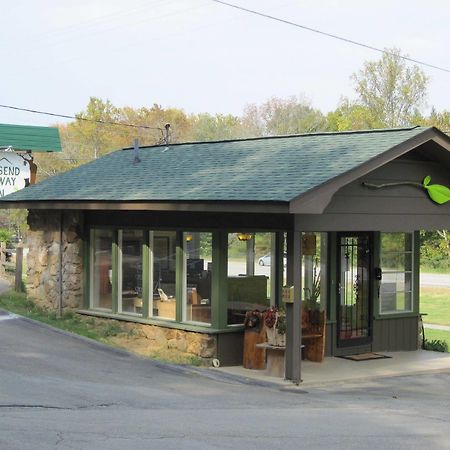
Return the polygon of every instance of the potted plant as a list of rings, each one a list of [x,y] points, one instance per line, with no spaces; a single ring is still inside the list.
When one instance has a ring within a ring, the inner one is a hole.
[[[268,344],[272,345],[276,345],[276,341],[275,337],[276,331],[276,327],[275,327],[277,319],[277,309],[275,306],[271,306],[265,313],[264,322],[265,324],[267,340]]]
[[[280,310],[274,306],[272,306],[266,311],[264,320],[266,331],[267,341],[269,345],[278,346],[285,346],[286,338],[286,316],[284,311]]]
[[[286,344],[286,331],[287,327],[286,322],[286,315],[284,311],[278,311],[277,314],[277,319],[275,327],[276,329],[276,344],[274,345],[281,346],[285,346]]]

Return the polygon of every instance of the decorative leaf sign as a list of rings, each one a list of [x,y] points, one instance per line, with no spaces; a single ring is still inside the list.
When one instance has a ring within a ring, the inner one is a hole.
[[[436,184],[432,185],[428,184],[432,181],[430,176],[426,176],[423,181],[423,186],[427,191],[430,198],[435,202],[439,204],[443,204],[450,201],[450,189],[445,186]]]
[[[431,180],[431,176],[426,176],[424,179],[422,184],[417,182],[408,181],[379,184],[379,185],[363,182],[362,185],[370,189],[378,189],[394,187],[401,186],[413,186],[421,189],[425,189],[432,201],[438,204],[442,204],[446,203],[450,201],[450,188],[445,186],[436,184],[430,185]]]

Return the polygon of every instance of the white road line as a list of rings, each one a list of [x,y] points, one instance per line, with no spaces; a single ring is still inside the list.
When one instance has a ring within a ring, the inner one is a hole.
[[[14,319],[16,319],[20,317],[12,313],[8,313],[8,315],[0,315],[0,322],[3,321]]]

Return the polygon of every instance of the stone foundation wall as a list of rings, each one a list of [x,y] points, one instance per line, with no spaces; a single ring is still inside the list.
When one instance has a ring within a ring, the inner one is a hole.
[[[182,353],[186,353],[194,355],[207,360],[216,357],[217,353],[217,343],[216,336],[176,329],[166,328],[159,326],[134,323],[129,323],[125,326],[134,332],[135,336],[139,339],[144,347],[153,348],[159,348],[171,350],[176,350]],[[131,349],[134,347],[131,344]]]
[[[27,243],[29,250],[27,258],[27,293],[36,303],[45,308],[54,309],[58,307],[59,295],[59,269],[60,247],[60,211],[46,210],[30,210],[28,217],[29,231],[27,237]],[[83,243],[81,235],[83,215],[78,211],[63,211],[63,251],[62,266],[63,308],[77,308],[82,305],[83,289],[83,257],[82,253]]]

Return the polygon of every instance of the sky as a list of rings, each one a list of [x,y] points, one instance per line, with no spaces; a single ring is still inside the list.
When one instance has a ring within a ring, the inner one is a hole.
[[[110,101],[116,106],[149,107],[155,104],[183,109],[187,114],[204,112],[241,115],[247,104],[260,104],[272,97],[300,96],[324,112],[334,110],[343,96],[354,98],[354,86],[350,76],[362,68],[365,61],[380,59],[380,53],[241,11],[207,0],[16,0],[12,2],[0,0],[0,104],[70,115],[83,111],[92,95]],[[229,0],[231,3],[380,48],[398,47],[412,58],[450,69],[450,5],[448,0],[379,0],[375,2],[355,0]],[[450,110],[450,72],[421,67],[430,80],[427,112],[433,106],[438,110]],[[51,125],[65,120],[0,108],[0,122],[29,125]]]

